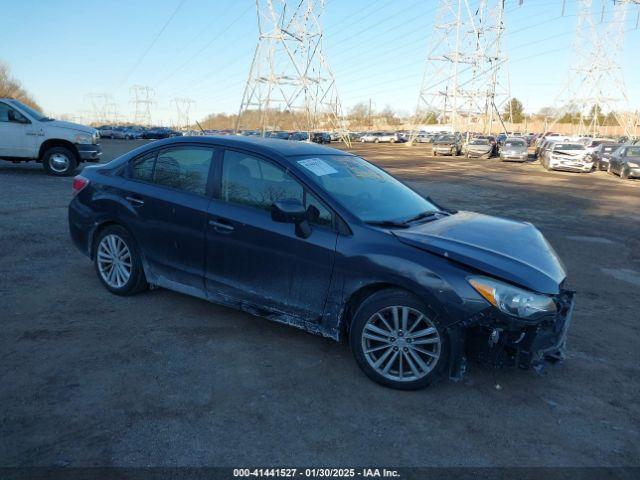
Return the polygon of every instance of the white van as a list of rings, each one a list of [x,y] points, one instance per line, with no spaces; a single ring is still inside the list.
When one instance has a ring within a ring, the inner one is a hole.
[[[46,172],[52,175],[61,176],[68,176],[73,174],[79,163],[87,161],[97,162],[102,154],[101,148],[98,143],[99,137],[98,131],[93,128],[73,123],[60,121],[52,119],[14,99],[0,98],[0,159],[11,161],[16,163],[26,161],[36,161],[42,163]]]

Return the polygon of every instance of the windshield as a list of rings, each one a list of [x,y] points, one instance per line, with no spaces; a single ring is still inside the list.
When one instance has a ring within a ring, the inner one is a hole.
[[[471,145],[489,145],[489,140],[477,139],[476,140],[472,140],[468,143]]]
[[[415,192],[385,172],[360,157],[344,155],[320,155],[315,157],[303,156],[294,157],[297,164],[317,185],[333,197],[344,207],[364,222],[404,221],[426,212],[437,212],[438,208]]]
[[[33,118],[38,121],[53,120],[53,119],[47,117],[42,113],[28,106],[17,100],[9,100],[13,105],[24,111]]]
[[[455,141],[455,137],[451,135],[443,135],[437,138],[438,143],[439,142],[453,142]]]
[[[617,150],[621,145],[622,144],[617,144],[613,145],[609,144],[610,145],[603,145],[602,148],[603,152],[607,153],[611,153],[613,151]]]
[[[505,142],[505,147],[525,147],[526,145],[524,141],[510,140],[509,140]]]
[[[585,150],[585,146],[580,144],[559,143],[554,146],[554,150]]]
[[[627,157],[640,157],[640,147],[632,147],[627,149],[626,154]]]

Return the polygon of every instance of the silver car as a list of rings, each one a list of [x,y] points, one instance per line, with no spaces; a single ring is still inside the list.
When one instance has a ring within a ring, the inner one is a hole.
[[[528,159],[528,146],[526,140],[519,138],[507,138],[504,142],[503,146],[501,147],[499,156],[501,161],[510,161],[523,162]]]
[[[463,148],[464,153],[466,158],[479,158],[481,157],[490,158],[492,154],[493,150],[493,146],[489,140],[485,138],[473,138],[466,143]]]

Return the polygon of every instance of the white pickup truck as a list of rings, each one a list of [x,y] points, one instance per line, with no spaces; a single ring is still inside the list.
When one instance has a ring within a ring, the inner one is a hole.
[[[68,176],[73,174],[79,163],[87,161],[97,162],[102,154],[97,129],[73,123],[60,121],[52,119],[14,99],[0,98],[0,159],[16,162],[33,161],[42,163],[46,173],[57,176]]]

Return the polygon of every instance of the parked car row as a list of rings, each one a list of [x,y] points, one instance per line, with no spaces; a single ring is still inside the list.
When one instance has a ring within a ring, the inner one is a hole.
[[[632,143],[626,143],[610,139],[575,138],[556,136],[549,136],[540,142],[536,148],[536,155],[545,169],[579,172],[588,173],[586,172],[605,170],[609,173],[618,175],[623,179],[640,177],[640,145]]]
[[[161,139],[178,136],[184,135],[179,131],[164,127],[155,127],[147,128],[139,126],[118,126],[104,125],[97,128],[101,138],[120,139],[132,140],[133,139]]]

